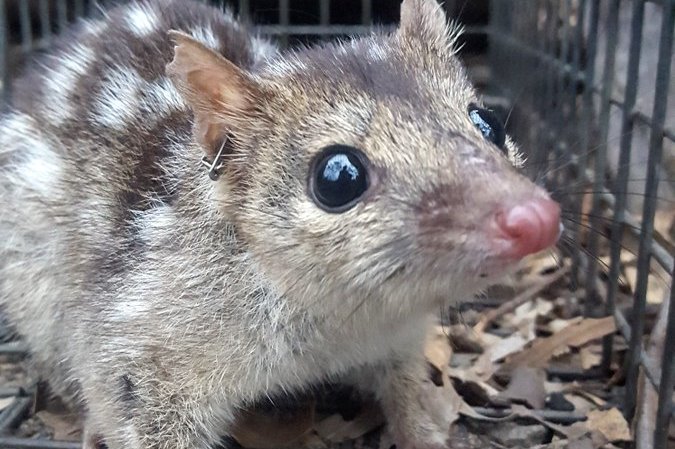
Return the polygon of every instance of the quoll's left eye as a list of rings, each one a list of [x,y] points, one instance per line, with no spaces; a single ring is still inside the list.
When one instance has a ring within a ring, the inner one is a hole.
[[[468,110],[470,118],[474,124],[481,132],[485,138],[504,151],[506,151],[505,145],[506,135],[504,126],[494,113],[487,109],[481,108],[474,104],[470,104]]]
[[[369,185],[365,156],[358,149],[345,145],[332,145],[323,149],[314,161],[310,177],[310,191],[316,204],[325,211],[332,213],[338,213],[343,212],[353,207],[367,190]]]

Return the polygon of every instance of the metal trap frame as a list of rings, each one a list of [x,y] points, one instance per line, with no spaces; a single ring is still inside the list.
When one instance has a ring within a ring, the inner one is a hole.
[[[675,307],[660,312],[666,320],[663,350],[654,354],[645,347],[645,327],[650,270],[656,263],[667,275],[665,282],[671,304],[675,300],[673,290],[674,251],[655,236],[654,221],[659,199],[659,185],[673,181],[664,176],[664,151],[671,151],[675,142],[675,117],[668,114],[674,100],[672,67],[675,0],[454,0],[444,4],[450,16],[459,18],[467,26],[469,54],[478,56],[487,77],[481,79],[487,98],[505,111],[512,132],[527,153],[529,170],[555,193],[574,182],[583,191],[591,206],[586,213],[579,195],[558,198],[570,213],[566,224],[573,239],[580,243],[586,217],[593,232],[589,232],[585,246],[577,245],[571,250],[573,287],[582,295],[587,316],[614,316],[620,333],[626,341],[625,390],[622,409],[630,420],[638,405],[641,372],[658,392],[658,413],[653,439],[653,449],[667,448],[668,429],[675,409],[672,400],[675,377]],[[341,0],[236,0],[226,3],[244,19],[253,21],[261,33],[275,38],[284,46],[318,39],[370,32],[372,22],[392,24],[397,20],[399,0],[349,0],[347,5]],[[9,82],[23,59],[36,49],[48,48],[55,36],[77,17],[99,15],[101,10],[122,0],[0,0],[0,99],[10,96]],[[14,404],[0,412],[0,448],[78,449],[80,444],[35,440],[23,440],[6,436],[31,407],[30,395],[24,389],[0,387],[0,397],[16,396]],[[627,309],[619,307],[622,247],[628,238],[638,240],[636,273],[631,306]],[[633,167],[631,154],[638,150],[633,134],[638,127],[645,132],[647,156],[639,191],[632,185]],[[562,373],[567,377],[606,377],[611,366],[612,338],[604,339],[602,365],[597,369],[580,373]],[[0,345],[0,354],[20,356],[25,350],[19,341]],[[466,6],[489,5],[489,9],[470,20],[465,13]],[[546,418],[569,423],[582,418],[573,414],[551,413]],[[646,76],[651,92],[648,109],[639,105]],[[628,211],[631,196],[637,194],[644,200],[637,211]],[[652,52],[653,64],[646,73],[639,69],[647,52]],[[625,68],[617,50],[619,42],[627,44]],[[648,22],[646,12],[657,8],[659,23]],[[609,232],[599,232],[608,219],[602,212],[610,209]],[[609,246],[609,257],[602,259],[601,242]],[[647,41],[646,35],[658,35],[657,42]],[[304,9],[310,12],[300,19],[297,12]],[[614,128],[620,129],[618,139],[611,135]],[[611,165],[612,153],[619,160]]]

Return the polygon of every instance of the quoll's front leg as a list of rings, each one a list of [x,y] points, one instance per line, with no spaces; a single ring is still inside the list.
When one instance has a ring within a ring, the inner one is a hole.
[[[82,443],[82,449],[108,449],[107,445],[106,445],[102,436],[94,431],[90,426],[85,425],[83,432]]]
[[[220,436],[227,432],[227,427],[231,420],[231,409],[227,402],[218,400],[214,394],[206,396],[201,391],[189,391],[186,385],[178,388],[179,382],[164,379],[156,373],[143,375],[136,373],[136,375],[108,376],[112,380],[106,384],[98,382],[94,384],[94,389],[85,389],[88,412],[84,443],[84,449],[175,449],[209,449],[218,445],[220,441]]]
[[[443,389],[436,386],[431,380],[426,360],[422,356],[416,355],[406,359],[402,359],[387,366],[381,379],[377,391],[387,422],[387,430],[396,444],[397,449],[445,449],[449,447],[449,437],[450,427],[454,419],[454,409],[450,399],[442,393]]]

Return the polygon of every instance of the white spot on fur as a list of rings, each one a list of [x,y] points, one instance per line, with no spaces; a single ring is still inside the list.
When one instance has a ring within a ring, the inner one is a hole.
[[[140,95],[144,82],[137,72],[132,69],[123,68],[108,73],[106,80],[97,96],[92,115],[93,119],[98,123],[102,125],[117,129],[123,129],[127,127],[129,123],[135,119],[140,102]]]
[[[140,351],[138,348],[138,340],[130,338],[127,336],[113,336],[104,345],[109,353],[113,353],[122,354],[128,357],[137,357],[140,355]],[[133,446],[136,447],[141,447],[139,446]]]
[[[3,130],[0,133],[0,154],[5,150],[16,144],[17,141],[31,135],[33,135],[37,132],[33,125],[33,119],[25,114],[14,113],[6,116],[0,123],[0,128]]]
[[[218,52],[221,44],[219,40],[215,35],[213,31],[210,27],[194,27],[190,32],[191,36],[198,41],[207,47]]]
[[[288,57],[288,58],[280,60],[274,61],[274,63],[269,65],[266,70],[270,71],[274,75],[282,77],[292,75],[307,70],[307,66],[303,63],[292,57]]]
[[[176,221],[172,211],[169,207],[159,206],[136,214],[134,224],[137,230],[140,239],[146,242],[151,242],[158,237],[161,239],[167,232],[175,226]]]
[[[32,142],[34,153],[30,155],[26,163],[22,166],[21,170],[24,178],[33,189],[45,195],[49,194],[56,185],[61,173],[62,168],[60,159],[45,143],[38,140]]]
[[[479,157],[473,156],[469,156],[464,162],[468,165],[485,165],[486,163],[485,159]]]
[[[72,92],[79,78],[86,73],[90,64],[93,60],[95,56],[91,48],[78,44],[73,46],[70,50],[54,57],[56,61],[53,68],[48,68],[44,78],[45,80],[45,105],[48,109],[52,121],[57,125],[61,124],[72,116],[74,106],[69,100]]]
[[[128,425],[125,429],[126,438],[125,441],[130,447],[134,448],[138,448],[142,447],[141,441],[138,433],[133,425]]]
[[[386,60],[387,56],[385,49],[379,44],[374,42],[368,47],[368,56],[370,60],[377,61],[382,61]]]
[[[128,299],[117,304],[113,313],[112,319],[118,321],[128,321],[142,317],[150,310],[150,304],[148,300],[142,299]]]
[[[62,171],[62,162],[59,155],[55,153],[43,139],[41,133],[35,128],[33,119],[23,114],[12,114],[0,123],[0,153],[9,152],[16,158],[12,164],[12,170],[18,178],[16,182],[24,185],[30,189],[44,195],[48,194],[55,188]]]
[[[125,17],[128,22],[128,27],[137,37],[145,37],[157,30],[160,24],[160,20],[156,10],[146,5],[136,4],[131,6],[127,12]]]
[[[277,48],[267,40],[256,37],[252,39],[251,44],[251,50],[254,62],[257,62],[265,60],[273,57],[277,52]]]
[[[107,23],[102,20],[90,20],[82,19],[82,28],[85,35],[91,37],[100,36],[107,27]]]
[[[145,91],[150,108],[154,109],[164,114],[168,114],[174,111],[184,109],[187,107],[182,97],[171,81],[165,77],[161,77],[158,82],[150,84]]]

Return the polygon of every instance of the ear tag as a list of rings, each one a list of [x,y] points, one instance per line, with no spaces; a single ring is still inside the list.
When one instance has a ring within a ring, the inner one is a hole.
[[[225,138],[218,151],[213,161],[209,161],[208,157],[204,156],[201,160],[201,164],[208,168],[208,173],[209,177],[212,181],[216,181],[220,176],[220,172],[224,167],[225,165],[222,159],[226,143],[228,142],[228,138]]]

